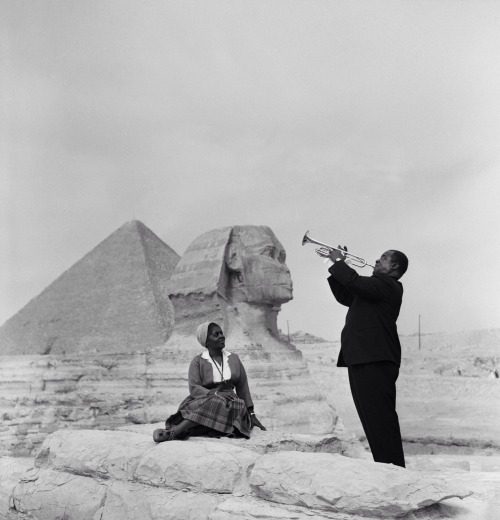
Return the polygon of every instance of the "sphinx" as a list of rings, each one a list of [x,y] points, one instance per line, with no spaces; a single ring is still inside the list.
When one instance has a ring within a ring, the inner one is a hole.
[[[167,350],[176,351],[178,360],[182,350],[190,353],[185,357],[187,374],[187,360],[201,350],[194,337],[198,323],[208,320],[221,324],[226,336],[226,349],[238,353],[246,368],[251,382],[252,392],[258,413],[269,429],[285,429],[299,433],[329,433],[342,426],[337,413],[327,402],[325,397],[314,383],[301,352],[279,335],[277,319],[281,306],[293,298],[293,286],[284,248],[269,227],[248,225],[226,227],[209,231],[196,238],[188,247],[170,277],[168,292],[174,309],[175,321],[173,332],[165,346]]]

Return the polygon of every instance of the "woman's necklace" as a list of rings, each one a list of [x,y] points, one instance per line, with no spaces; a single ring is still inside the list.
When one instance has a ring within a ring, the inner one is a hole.
[[[220,369],[218,364],[212,356],[210,353],[209,355],[220,374],[223,382],[226,383],[226,381],[223,375],[223,369],[224,371],[223,364],[223,356],[221,353],[221,367]],[[221,370],[222,367],[222,372]]]

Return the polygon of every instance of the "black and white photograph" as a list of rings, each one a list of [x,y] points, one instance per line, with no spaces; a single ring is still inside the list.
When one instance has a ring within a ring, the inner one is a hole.
[[[396,520],[499,520],[500,511],[500,243],[495,237],[500,224],[500,1],[477,0],[0,0],[0,520]]]

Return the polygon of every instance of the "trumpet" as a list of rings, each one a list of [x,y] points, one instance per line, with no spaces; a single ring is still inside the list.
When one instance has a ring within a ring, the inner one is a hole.
[[[326,258],[329,256],[330,252],[334,250],[342,253],[342,255],[348,258],[354,266],[362,268],[363,267],[368,266],[373,268],[375,266],[368,264],[366,260],[360,257],[348,252],[340,247],[335,247],[328,245],[309,237],[308,235],[309,231],[306,232],[302,240],[302,245],[310,243],[322,246],[316,249],[316,253],[320,256]]]

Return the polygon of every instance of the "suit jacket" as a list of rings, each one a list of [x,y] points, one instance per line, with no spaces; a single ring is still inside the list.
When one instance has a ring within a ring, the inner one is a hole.
[[[396,321],[398,317],[402,301],[403,287],[400,282],[386,274],[375,274],[369,277],[360,276],[343,261],[339,261],[332,265],[329,270],[331,274],[328,281],[333,294],[338,302],[349,307],[346,317],[346,322],[341,334],[341,346],[337,366],[349,366],[357,364],[381,361],[391,361],[400,366],[401,360],[401,347],[397,331]]]

